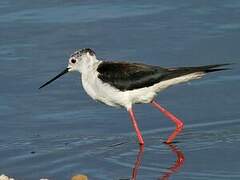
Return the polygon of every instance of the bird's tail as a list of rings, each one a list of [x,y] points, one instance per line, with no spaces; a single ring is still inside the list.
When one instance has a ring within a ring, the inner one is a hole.
[[[233,65],[230,63],[226,63],[224,64],[220,64],[210,65],[199,67],[201,71],[202,68],[202,71],[207,73],[212,72],[225,70],[229,70],[232,68],[226,68],[223,66]],[[225,68],[222,68],[223,67]]]
[[[174,69],[172,70],[177,71],[181,73],[182,72],[183,74],[187,74],[191,73],[200,72],[206,73],[220,71],[225,70],[229,70],[232,68],[227,68],[223,66],[233,65],[231,64],[233,63],[227,63],[223,64],[219,64],[209,65],[203,66],[187,67],[182,67]]]

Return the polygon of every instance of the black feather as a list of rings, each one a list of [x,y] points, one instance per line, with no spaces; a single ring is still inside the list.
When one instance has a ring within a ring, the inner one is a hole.
[[[201,72],[206,73],[217,71],[226,70],[226,68],[217,68],[219,67],[228,65],[230,64],[218,64],[205,66],[191,67],[166,68],[163,68],[158,66],[154,66],[136,63],[118,62],[103,62],[98,66],[97,70],[99,73],[98,78],[102,80],[103,82],[108,83],[114,87],[122,91],[137,89],[151,86],[162,81],[168,80],[189,74],[197,72]]]

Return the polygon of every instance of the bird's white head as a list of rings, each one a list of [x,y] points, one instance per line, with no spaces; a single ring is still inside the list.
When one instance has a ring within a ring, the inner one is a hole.
[[[38,89],[40,89],[49,84],[58,78],[67,73],[73,71],[79,71],[80,73],[84,73],[88,71],[89,71],[90,68],[94,66],[93,65],[97,63],[98,61],[96,58],[95,52],[91,49],[89,48],[86,48],[76,51],[70,56],[68,64],[68,67],[65,69],[59,74],[44,84]]]
[[[68,71],[75,71],[84,72],[86,71],[97,61],[95,52],[91,49],[89,48],[86,48],[76,51],[70,56],[68,64]]]

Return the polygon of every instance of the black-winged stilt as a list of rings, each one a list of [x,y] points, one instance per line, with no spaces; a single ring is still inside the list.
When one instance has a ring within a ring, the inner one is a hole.
[[[68,72],[76,71],[80,72],[83,86],[88,95],[95,100],[102,102],[110,106],[118,106],[126,108],[130,115],[130,118],[137,135],[140,146],[144,144],[144,141],[135,116],[132,106],[137,103],[151,103],[154,107],[158,109],[167,117],[176,124],[176,129],[167,139],[166,143],[171,143],[182,130],[184,125],[183,121],[178,118],[164,108],[158,103],[154,99],[159,92],[173,85],[200,78],[207,73],[224,70],[228,68],[218,68],[230,64],[219,64],[203,66],[193,67],[164,68],[162,67],[137,63],[119,62],[108,62],[97,59],[94,51],[88,47],[75,52],[75,53],[70,56],[67,68],[58,75],[41,86],[40,89]]]

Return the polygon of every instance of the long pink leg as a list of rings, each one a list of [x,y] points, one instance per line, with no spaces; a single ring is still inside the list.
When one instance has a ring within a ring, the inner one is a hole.
[[[132,108],[130,108],[129,110],[128,108],[129,115],[130,113],[130,118],[132,122],[134,128],[136,132],[138,139],[140,145],[144,145],[144,141],[142,137],[141,132],[138,127],[137,121],[135,117],[135,115]]]
[[[184,123],[181,121],[183,120],[181,120],[168,111],[155,101],[153,100],[151,103],[152,105],[158,109],[167,117],[176,124],[176,128],[174,132],[169,136],[166,142],[167,143],[172,143],[173,141],[176,137],[182,130],[184,126]]]

